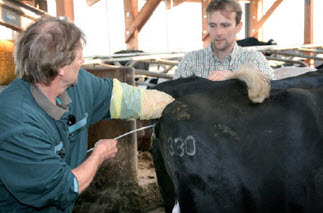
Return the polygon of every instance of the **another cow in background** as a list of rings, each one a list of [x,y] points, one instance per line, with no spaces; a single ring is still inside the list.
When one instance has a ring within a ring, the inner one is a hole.
[[[240,46],[244,47],[249,46],[255,46],[272,45],[277,45],[277,43],[272,39],[271,38],[268,42],[264,42],[260,41],[256,38],[252,37],[249,37],[244,39],[238,40],[237,39],[237,44]]]

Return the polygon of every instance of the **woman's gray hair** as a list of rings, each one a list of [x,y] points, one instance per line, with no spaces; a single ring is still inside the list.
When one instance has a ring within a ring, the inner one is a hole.
[[[236,25],[237,25],[241,22],[242,14],[242,8],[240,4],[235,0],[211,0],[208,5],[206,9],[207,15],[209,16],[211,12],[218,11],[235,12],[236,14]]]
[[[20,35],[16,41],[16,45],[14,53],[15,65],[15,73],[23,80],[33,83],[41,83],[48,86],[58,74],[59,68],[69,65],[73,62],[76,56],[76,51],[81,48],[86,41],[83,32],[75,25],[66,21],[52,17],[48,18],[41,18],[31,25],[24,31]]]

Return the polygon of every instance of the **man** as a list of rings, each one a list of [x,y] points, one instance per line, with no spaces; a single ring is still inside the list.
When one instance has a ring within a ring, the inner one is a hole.
[[[240,65],[247,63],[251,66],[260,70],[270,79],[274,79],[273,71],[264,56],[260,52],[244,49],[236,44],[236,35],[240,32],[242,25],[241,19],[242,13],[241,5],[235,0],[211,0],[206,9],[208,20],[208,26],[211,43],[208,47],[201,50],[191,52],[185,55],[178,67],[175,73],[175,78],[186,77],[193,75],[208,78],[209,80],[218,81],[224,80],[232,71],[236,71]]]
[[[85,40],[83,33],[73,24],[55,18],[39,19],[24,31],[17,40],[14,54],[17,78],[0,94],[0,206],[0,212],[72,212],[76,198],[91,182],[98,168],[106,159],[113,158],[117,151],[116,141],[112,139],[105,139],[97,142],[91,155],[87,158],[87,132],[90,125],[102,119],[119,118],[125,119],[134,118],[148,119],[160,117],[162,111],[167,104],[173,101],[172,97],[164,93],[153,90],[146,91],[121,83],[115,79],[100,79],[80,68],[84,60],[82,54],[82,47]]]

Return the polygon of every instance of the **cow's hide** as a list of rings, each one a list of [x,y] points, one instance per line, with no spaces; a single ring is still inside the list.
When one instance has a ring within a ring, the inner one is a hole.
[[[158,85],[156,89],[163,91],[175,97],[175,101],[166,107],[154,130],[155,137],[152,147],[152,151],[159,184],[166,212],[171,212],[176,200],[178,200],[181,212],[222,212],[234,213],[239,212],[323,212],[323,89],[323,69],[292,78],[272,81],[271,97],[260,104],[253,104],[249,101],[246,86],[243,82],[236,80],[231,80],[220,82],[213,82],[206,79],[195,77],[170,81]]]

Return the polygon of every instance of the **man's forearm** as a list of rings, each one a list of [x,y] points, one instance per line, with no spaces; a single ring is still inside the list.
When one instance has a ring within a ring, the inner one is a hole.
[[[89,186],[89,185],[93,179],[99,167],[105,160],[109,159],[114,158],[118,150],[117,147],[117,141],[113,139],[101,139],[95,144],[94,149],[91,155],[80,165],[74,169],[73,168],[72,172],[75,176],[77,179],[79,186],[79,193],[80,193]]]
[[[101,160],[100,157],[92,154],[92,155],[87,158],[83,163],[71,171],[74,174],[78,181],[79,187],[79,194],[85,189],[87,188],[93,179],[98,169],[102,162],[102,158]]]

